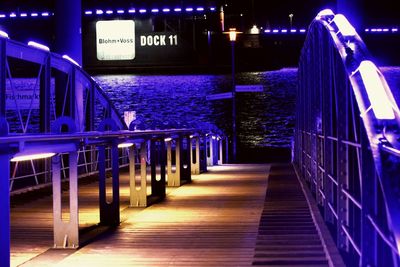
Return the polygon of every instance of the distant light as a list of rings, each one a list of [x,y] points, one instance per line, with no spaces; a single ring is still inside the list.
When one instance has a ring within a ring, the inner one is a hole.
[[[290,32],[292,33],[296,33],[298,31],[295,29],[291,29]]]
[[[128,12],[129,13],[131,14],[136,13],[136,10],[134,9],[129,9]]]
[[[75,64],[75,65],[80,67],[79,63],[78,63],[70,57],[67,55],[63,55],[62,58],[67,60],[74,64]]]
[[[371,28],[371,32],[377,32],[377,29],[373,28],[372,30]]]
[[[91,15],[94,13],[92,11],[88,10],[89,11],[85,11],[85,15]]]
[[[193,8],[189,7],[185,9],[185,11],[190,12],[194,11],[193,10]]]
[[[203,7],[200,7],[196,8],[196,11],[204,11],[204,8]]]
[[[273,29],[272,32],[274,33],[278,33],[280,31],[277,29]]]
[[[50,16],[49,15],[49,13],[48,12],[44,12],[40,14],[44,17]]]
[[[139,9],[139,13],[141,13],[142,14],[147,12],[147,10],[145,9]]]
[[[394,32],[398,32],[398,28],[392,28],[391,31]]]
[[[28,46],[31,46],[41,50],[45,50],[44,51],[48,52],[50,51],[49,47],[46,46],[39,43],[33,41],[29,41],[28,44]]]
[[[250,30],[250,34],[259,34],[260,32],[259,28],[255,25],[253,25],[253,26]]]
[[[5,38],[9,38],[8,34],[5,32],[0,30],[0,37]]]
[[[215,11],[217,9],[214,7],[210,7],[211,12],[212,11]]]
[[[181,12],[183,10],[180,8],[174,8],[174,11],[177,12]]]
[[[281,32],[283,33],[287,33],[289,31],[286,29],[282,29]]]
[[[340,33],[345,37],[352,37],[356,35],[356,31],[352,25],[349,22],[346,17],[341,14],[337,14],[333,19],[333,21],[332,21],[337,27]]]
[[[173,141],[172,140],[172,138],[168,137],[170,138],[165,138],[164,141],[167,142]]]
[[[126,12],[123,10],[117,10],[117,13],[120,14],[124,14]]]
[[[99,15],[103,14],[104,13],[103,10],[96,10],[96,14]]]
[[[229,38],[231,42],[235,42],[237,37],[237,35],[236,28],[230,28],[229,31]]]
[[[127,142],[128,143],[124,143],[118,144],[118,148],[126,148],[130,147],[134,145],[133,143]]]
[[[366,27],[365,32],[369,32],[370,30],[371,29],[367,28]]]
[[[388,28],[384,28],[383,31],[384,32],[389,32],[389,29]]]
[[[365,60],[360,63],[360,65],[358,69],[360,73],[362,79],[368,95],[368,97],[375,115],[379,119],[394,119],[395,117],[392,106],[386,93],[384,85],[378,73],[378,70],[373,62]]]
[[[215,140],[217,139],[216,136],[212,136],[212,139]]]
[[[9,161],[13,162],[24,161],[31,160],[42,159],[51,157],[55,155],[55,153],[38,153],[40,154],[35,154],[19,156],[14,157]]]
[[[158,13],[159,11],[159,9],[158,9],[154,8],[156,9],[151,9],[151,12],[154,13]]]
[[[300,29],[300,31],[299,29],[300,33],[305,33],[307,31],[304,29]]]
[[[270,29],[267,29],[263,32],[268,33],[272,32],[271,31]]]
[[[4,14],[0,14],[0,18],[5,18],[7,16]]]
[[[171,12],[170,11],[170,9],[169,8],[165,8],[161,10],[165,13]]]
[[[15,18],[17,16],[16,13],[12,12],[12,14],[11,12],[9,16],[12,18]]]
[[[37,17],[38,15],[38,13],[31,13],[31,17]]]
[[[383,29],[379,28],[375,30],[378,32],[382,32],[382,30]]]
[[[112,10],[108,10],[107,9],[106,14],[113,14],[113,11]]]

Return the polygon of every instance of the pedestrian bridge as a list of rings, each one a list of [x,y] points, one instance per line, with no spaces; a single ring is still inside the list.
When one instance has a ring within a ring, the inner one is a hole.
[[[163,266],[167,265],[226,266],[264,265],[269,266],[394,266],[400,265],[399,184],[398,180],[400,148],[398,143],[399,123],[399,110],[389,87],[361,39],[345,17],[324,9],[311,23],[299,63],[299,82],[292,163],[255,165],[247,164],[229,164],[230,138],[214,128],[137,131],[121,117],[96,82],[71,58],[51,53],[48,48],[33,42],[27,45],[10,40],[5,32],[0,32],[0,163],[2,172],[0,182],[0,261],[3,266]]]

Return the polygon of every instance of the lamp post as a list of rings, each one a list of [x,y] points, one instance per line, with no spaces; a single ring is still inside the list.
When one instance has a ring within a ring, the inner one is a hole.
[[[229,39],[231,43],[231,56],[232,78],[232,161],[236,163],[237,143],[236,122],[236,108],[235,87],[235,45],[237,34],[236,29],[234,28],[230,28],[229,31]]]
[[[290,29],[292,29],[293,15],[294,17],[293,13],[290,13],[289,15]]]

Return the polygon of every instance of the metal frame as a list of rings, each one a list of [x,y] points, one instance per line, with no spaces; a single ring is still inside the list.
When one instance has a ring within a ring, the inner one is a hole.
[[[395,115],[394,119],[381,119],[377,118],[358,68],[363,60],[372,60],[365,45],[357,33],[347,34],[335,19],[336,15],[330,11],[324,10],[318,14],[310,26],[300,59],[299,70],[299,89],[298,93],[293,162],[301,178],[306,180],[310,187],[324,216],[325,221],[332,230],[337,245],[349,266],[400,266],[400,205],[398,201],[400,197],[400,145],[396,140],[399,136],[400,128],[399,109],[383,76],[377,67],[376,71],[385,90],[386,96]]]

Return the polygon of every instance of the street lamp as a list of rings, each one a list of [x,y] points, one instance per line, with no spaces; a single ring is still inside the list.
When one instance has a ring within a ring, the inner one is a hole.
[[[289,16],[290,25],[290,29],[292,29],[293,15],[294,17],[293,13],[290,13]]]
[[[237,146],[237,142],[236,123],[236,108],[235,87],[235,43],[237,38],[237,34],[241,32],[236,32],[236,28],[230,28],[228,33],[229,35],[229,39],[231,43],[231,56],[232,78],[232,162],[236,162]]]

